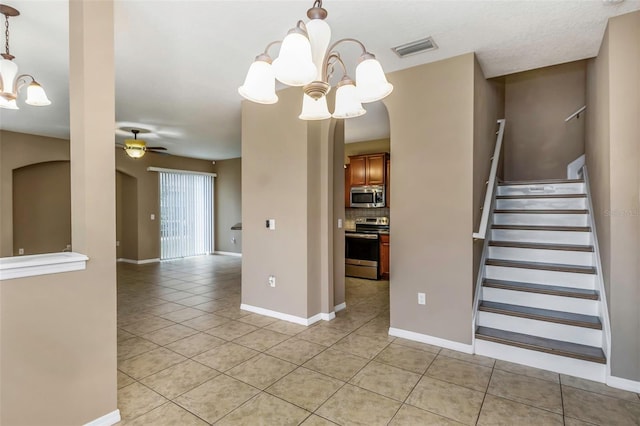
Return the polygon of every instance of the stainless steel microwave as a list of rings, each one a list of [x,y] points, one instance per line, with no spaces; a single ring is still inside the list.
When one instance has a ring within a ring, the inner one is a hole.
[[[385,187],[382,185],[373,185],[371,186],[355,186],[350,189],[350,206],[357,208],[378,208],[385,207]]]

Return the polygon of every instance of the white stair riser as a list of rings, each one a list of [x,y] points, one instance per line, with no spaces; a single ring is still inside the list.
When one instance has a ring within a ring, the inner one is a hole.
[[[594,257],[593,252],[534,249],[507,247],[497,247],[489,246],[488,257],[494,259],[510,260],[566,264],[588,266],[595,266]]]
[[[508,290],[489,287],[483,287],[483,300],[488,301],[529,307],[582,314],[586,315],[599,316],[598,300],[583,299],[536,293]]]
[[[527,230],[511,230],[493,229],[491,232],[491,239],[501,241],[522,241],[542,243],[568,244],[581,245],[592,245],[591,232],[561,231],[549,231]]]
[[[478,311],[477,325],[481,326],[551,339],[597,347],[602,347],[602,331],[587,328],[536,320],[527,318],[523,318],[489,312]]]
[[[588,214],[546,214],[524,213],[495,213],[493,223],[500,225],[532,225],[555,226],[588,226]]]
[[[586,209],[587,207],[586,198],[548,198],[544,199],[535,198],[531,199],[496,199],[496,209],[560,209],[564,210],[569,209]]]
[[[585,193],[585,187],[584,183],[563,183],[561,184],[527,185],[500,185],[498,188],[498,195],[530,195],[553,194],[581,194]]]
[[[606,378],[606,365],[577,359],[550,354],[497,343],[476,338],[475,343],[475,352],[476,354],[546,370],[599,382],[604,383]]]
[[[485,277],[500,280],[553,285],[558,285],[568,287],[595,290],[595,274],[590,274],[563,272],[520,268],[508,267],[485,265]]]

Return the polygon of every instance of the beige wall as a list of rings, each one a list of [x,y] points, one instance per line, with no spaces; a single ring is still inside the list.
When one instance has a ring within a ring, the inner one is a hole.
[[[13,170],[13,255],[19,255],[19,248],[23,249],[25,255],[46,253],[63,251],[71,242],[70,170],[69,161],[61,161],[36,164]]]
[[[584,153],[584,115],[565,123],[564,119],[586,104],[586,61],[579,61],[505,76],[505,107],[506,111],[505,148],[505,180],[520,180],[566,178],[566,168],[568,164]]]
[[[148,166],[207,172],[219,171],[219,177],[216,181],[216,229],[221,228],[220,237],[216,237],[216,243],[228,242],[227,249],[216,248],[224,251],[241,252],[241,232],[228,229],[240,219],[240,159],[218,161],[215,169],[210,161],[183,157],[148,154],[141,159],[130,159],[122,149],[115,148],[116,169],[128,177],[126,191],[122,193],[118,191],[117,199],[126,201],[127,234],[122,234],[122,224],[118,220],[118,257],[135,260],[155,259],[160,257],[159,236],[159,219],[153,221],[149,218],[152,213],[159,217],[159,192],[158,173],[146,171]],[[0,239],[1,256],[11,256],[18,248],[13,246],[13,170],[30,165],[55,161],[69,160],[69,140],[58,139],[4,131],[0,131],[1,172],[0,201],[0,222],[2,233]],[[62,245],[58,242],[55,246],[56,251],[62,251],[67,243]],[[233,245],[230,240],[233,233],[237,238],[237,244]],[[69,199],[68,190],[66,195],[60,194],[61,198]]]
[[[242,208],[243,237],[242,288],[242,303],[304,318],[308,318],[307,301],[307,221],[307,170],[308,166],[307,123],[298,119],[301,103],[299,91],[294,88],[279,91],[279,103],[272,105],[260,105],[244,101],[242,105]],[[276,219],[276,230],[267,230],[264,222],[268,219]],[[267,285],[269,275],[276,275],[276,287],[272,288]]]
[[[640,159],[640,146],[638,142],[640,135],[640,84],[637,73],[640,68],[640,11],[611,19],[597,58],[590,61],[588,71],[588,129],[586,145],[586,155],[594,206],[597,231],[611,323],[612,338],[611,375],[636,381],[640,380],[640,286],[640,181],[639,169]]]
[[[219,251],[241,253],[242,251],[242,235],[243,231],[229,229],[235,224],[242,221],[241,179],[242,163],[241,158],[217,161],[213,169],[217,174],[215,182],[215,250]],[[235,237],[235,243],[231,241]]]
[[[81,271],[2,281],[0,287],[0,373],[1,380],[0,424],[13,426],[26,425],[82,425],[117,410],[116,313],[115,223],[115,166],[113,154],[114,102],[113,19],[112,2],[70,1],[70,91],[71,147],[72,240],[74,250],[86,254],[89,258],[86,270]]]
[[[138,239],[138,220],[137,222],[138,190],[137,179],[121,172],[116,172],[116,236],[117,240],[116,251],[116,255],[118,259],[137,259]]]
[[[127,252],[136,254],[131,260],[160,259],[160,241],[159,237],[160,231],[159,178],[157,172],[148,172],[146,167],[154,167],[205,172],[213,172],[213,166],[211,161],[168,155],[161,155],[150,153],[139,159],[133,159],[127,156],[123,149],[115,148],[116,166],[117,171],[124,173],[134,178],[137,185],[137,218],[136,216],[138,234],[137,241],[137,249],[127,248]],[[151,214],[155,214],[155,220],[151,220]],[[121,240],[121,244],[126,243]]]
[[[391,228],[393,249],[390,253],[390,267],[393,271],[390,287],[391,309],[391,327],[398,328],[467,344],[471,344],[472,282],[473,271],[472,232],[474,114],[474,54],[467,54],[446,60],[391,73],[388,77],[396,89],[385,101],[389,113],[391,128],[391,154],[393,158],[391,204],[393,208],[393,221]],[[427,304],[423,306],[417,304],[417,292],[426,292]],[[416,187],[420,188],[420,198],[415,197]]]
[[[321,313],[333,312],[334,247],[341,234],[332,232],[335,210],[333,189],[336,184],[334,162],[337,154],[342,162],[342,151],[334,148],[334,133],[344,131],[335,121],[309,122],[298,119],[301,106],[301,93],[298,87],[278,91],[280,101],[274,105],[260,105],[247,102],[242,103],[242,204],[243,240],[242,303],[306,319]],[[276,230],[268,230],[265,225],[266,219],[276,219]],[[276,276],[276,288],[268,287],[267,282],[269,275]],[[343,133],[336,137],[344,141]]]
[[[68,140],[4,131],[0,130],[0,257],[13,256],[13,170],[30,165],[54,161],[70,161]],[[61,251],[63,247],[55,251]]]
[[[474,101],[473,130],[473,199],[472,203],[473,215],[472,224],[474,232],[478,231],[482,213],[482,209],[487,188],[486,183],[489,179],[492,158],[496,144],[497,119],[504,118],[505,111],[504,90],[504,80],[486,80],[476,57],[474,64]],[[479,270],[484,240],[476,240],[473,245],[473,274],[472,285],[475,292],[475,284]]]
[[[366,141],[351,143],[344,144],[344,164],[350,164],[349,156],[378,153],[385,152],[390,152],[390,138],[381,139]]]

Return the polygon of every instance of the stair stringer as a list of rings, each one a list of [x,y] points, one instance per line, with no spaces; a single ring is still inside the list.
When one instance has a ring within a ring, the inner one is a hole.
[[[611,365],[610,360],[611,356],[611,334],[610,319],[608,310],[608,306],[602,271],[602,267],[596,226],[593,212],[594,212],[587,166],[583,165],[580,171],[585,183],[585,191],[587,195],[587,207],[589,211],[589,222],[588,224],[591,228],[594,251],[594,258],[597,270],[596,279],[596,287],[599,292],[600,297],[599,310],[599,316],[602,324],[603,340],[602,348],[607,359],[606,368],[606,372],[604,382],[611,376]]]

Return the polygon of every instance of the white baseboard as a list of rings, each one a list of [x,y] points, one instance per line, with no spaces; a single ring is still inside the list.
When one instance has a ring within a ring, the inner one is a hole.
[[[159,258],[149,259],[137,260],[122,258],[118,258],[117,261],[118,262],[134,264],[139,264],[137,265],[145,264],[161,262]]]
[[[84,426],[111,426],[117,423],[121,420],[120,412],[117,408],[116,410],[101,417],[85,424]]]
[[[607,376],[606,380],[606,384],[612,387],[636,393],[640,393],[640,381],[635,381],[627,379],[617,377],[613,376]]]
[[[233,252],[221,251],[214,251],[213,254],[216,255],[225,255],[229,256],[242,257],[242,253]]]
[[[335,313],[320,313],[309,318],[305,318],[283,313],[267,309],[245,304],[241,304],[240,308],[243,310],[267,316],[302,325],[308,326],[322,320],[328,321],[335,318]]]
[[[389,335],[419,342],[437,346],[469,354],[473,354],[473,346],[432,336],[395,328],[389,328]]]
[[[335,310],[334,312],[326,313],[321,313],[320,315],[322,320],[327,321],[329,321],[335,318]]]
[[[334,312],[338,312],[343,310],[346,309],[346,302],[344,302],[340,304],[335,306],[334,308]]]

